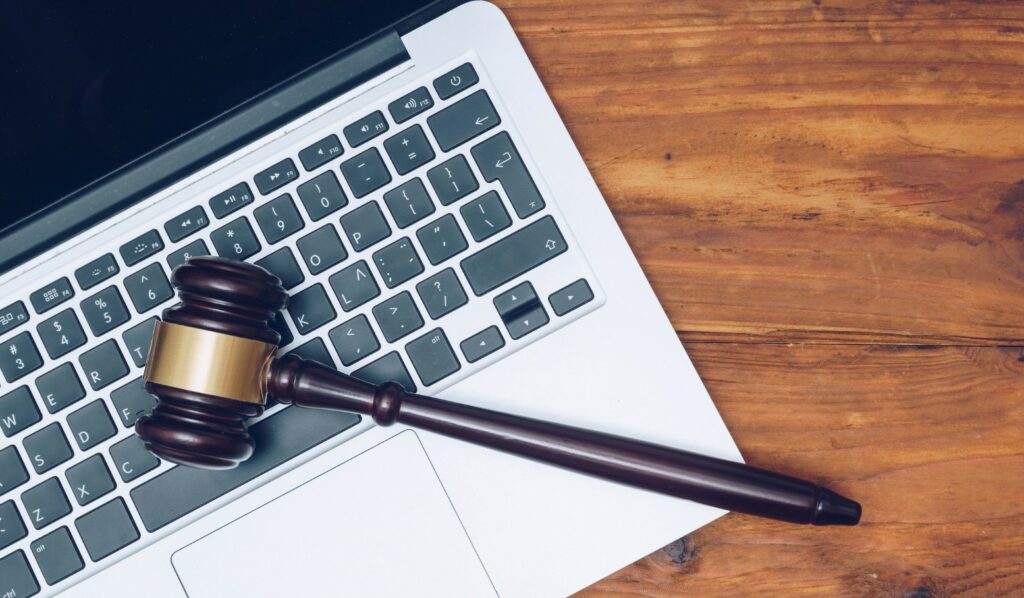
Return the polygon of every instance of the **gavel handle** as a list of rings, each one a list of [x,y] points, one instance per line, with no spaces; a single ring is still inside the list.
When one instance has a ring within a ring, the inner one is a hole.
[[[628,485],[728,510],[792,522],[819,525],[854,525],[860,520],[860,505],[825,488],[806,481],[735,462],[574,427],[527,418],[405,392],[398,384],[388,383],[375,387],[318,363],[287,355],[274,363],[268,375],[268,393],[278,401],[304,407],[321,408],[366,414],[382,426],[398,423]]]

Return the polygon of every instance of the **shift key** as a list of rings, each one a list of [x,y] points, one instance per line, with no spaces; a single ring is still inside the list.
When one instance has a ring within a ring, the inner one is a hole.
[[[462,261],[461,266],[475,294],[480,296],[535,268],[566,251],[567,247],[565,240],[551,216],[547,216],[493,244]]]

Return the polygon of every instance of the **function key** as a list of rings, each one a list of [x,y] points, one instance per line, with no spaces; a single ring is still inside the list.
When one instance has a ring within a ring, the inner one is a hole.
[[[210,199],[209,204],[216,218],[222,218],[253,202],[253,195],[249,187],[246,183],[242,182],[219,194]]]
[[[81,302],[80,307],[87,323],[95,337],[101,336],[127,321],[130,316],[117,288],[112,286],[105,289]]]
[[[409,343],[405,348],[408,356],[424,385],[429,386],[458,371],[461,367],[457,357],[452,349],[444,332],[440,329],[436,329]]]
[[[83,290],[89,289],[115,275],[119,272],[119,268],[113,255],[108,253],[78,269],[75,272],[76,279]]]
[[[0,311],[0,334],[3,334],[28,321],[29,317],[23,302],[17,301]]]
[[[84,545],[91,559],[96,562],[123,548],[139,539],[140,535],[122,499],[116,498],[91,512],[75,520],[75,524]]]
[[[138,313],[143,313],[170,299],[174,296],[174,292],[160,264],[154,263],[129,276],[124,281],[125,288]]]
[[[211,240],[218,255],[222,257],[238,260],[244,260],[260,251],[261,247],[248,221],[244,217],[236,220],[214,231],[211,235]]]
[[[0,346],[0,370],[7,382],[13,382],[40,368],[42,364],[41,358],[34,342],[28,332],[24,332],[3,342]]]
[[[21,518],[13,501],[7,501],[0,505],[0,550],[4,549],[27,535],[27,531]],[[0,566],[0,579],[6,579],[4,576],[4,570]]]
[[[448,151],[478,136],[500,124],[501,120],[485,91],[480,90],[428,118],[428,124],[442,150]]]
[[[132,266],[138,263],[163,249],[164,245],[159,233],[155,230],[151,230],[135,239],[123,245],[120,249],[120,253],[127,266]]]
[[[465,63],[442,76],[436,79],[433,83],[435,89],[441,99],[447,99],[476,84],[479,80],[477,73],[470,63]]]
[[[304,223],[290,195],[286,193],[266,204],[257,208],[254,212],[254,216],[268,243],[274,244],[280,241],[303,228]]]
[[[86,336],[77,318],[72,309],[68,309],[44,321],[37,327],[37,331],[44,347],[51,359],[56,359],[81,346],[86,343]]]
[[[433,106],[433,101],[426,87],[421,87],[388,105],[388,109],[396,123],[400,124]]]
[[[344,128],[343,133],[351,146],[356,147],[374,138],[388,130],[388,126],[383,114],[379,110],[360,119]]]
[[[392,178],[377,149],[372,148],[342,163],[341,170],[353,193],[356,198],[361,198],[389,183]]]
[[[398,173],[403,175],[432,160],[435,156],[434,152],[422,129],[419,125],[414,125],[408,129],[388,139],[384,143],[385,148]]]
[[[168,265],[172,271],[185,263],[192,257],[203,256],[209,255],[209,250],[205,242],[201,238],[194,241],[168,255],[167,260]]]
[[[428,171],[427,175],[442,205],[448,205],[455,202],[478,189],[479,185],[469,166],[465,157],[458,155]]]
[[[41,314],[66,301],[74,296],[74,291],[69,280],[65,277],[62,278],[35,292],[30,295],[30,300],[36,312]]]
[[[298,155],[301,162],[306,171],[311,171],[318,167],[343,154],[343,148],[339,138],[335,135],[330,135],[324,138],[300,151]]]
[[[505,342],[497,326],[491,326],[486,329],[468,338],[459,345],[467,360],[472,364],[477,361],[505,346]]]
[[[168,236],[172,242],[176,242],[208,226],[209,221],[205,212],[201,206],[197,206],[165,223],[164,228]]]
[[[348,201],[334,173],[328,171],[297,187],[297,193],[311,219],[317,221],[347,205]]]
[[[29,516],[29,520],[35,529],[41,529],[72,511],[71,507],[65,495],[57,478],[51,478],[26,491],[21,496],[22,502]]]
[[[41,417],[31,393],[26,386],[22,386],[0,397],[0,428],[6,437],[10,437],[20,432],[29,426],[39,421]]]
[[[13,445],[0,450],[0,496],[28,481],[28,474],[18,454],[17,450]]]
[[[585,279],[581,279],[552,294],[549,298],[549,302],[556,315],[562,316],[593,300],[594,296],[591,288]]]
[[[32,572],[28,562],[23,552],[19,550],[0,558],[0,579],[4,580],[4,596],[20,597],[29,597],[38,593],[40,588]]]
[[[281,187],[298,178],[298,172],[292,160],[287,158],[258,173],[254,177],[254,181],[260,193],[265,195]]]

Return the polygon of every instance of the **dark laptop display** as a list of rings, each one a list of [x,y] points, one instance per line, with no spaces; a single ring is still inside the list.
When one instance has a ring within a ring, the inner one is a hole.
[[[0,86],[3,90],[0,108],[0,231],[192,129],[430,3],[426,0],[306,0],[300,1],[256,0],[240,4],[224,2],[159,3],[141,2],[68,2],[26,0],[0,3]]]

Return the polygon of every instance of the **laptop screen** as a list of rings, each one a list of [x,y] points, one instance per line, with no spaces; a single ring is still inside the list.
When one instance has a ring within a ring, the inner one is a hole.
[[[249,0],[245,2],[67,2],[56,0],[0,0],[0,199],[0,231],[167,142],[329,56],[373,34],[427,4],[431,0]]]

